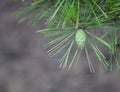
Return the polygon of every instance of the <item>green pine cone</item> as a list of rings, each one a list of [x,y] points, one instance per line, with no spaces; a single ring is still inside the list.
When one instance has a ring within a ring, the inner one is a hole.
[[[77,31],[75,35],[75,40],[80,48],[83,49],[85,45],[86,39],[86,35],[84,31],[84,30],[81,29]]]

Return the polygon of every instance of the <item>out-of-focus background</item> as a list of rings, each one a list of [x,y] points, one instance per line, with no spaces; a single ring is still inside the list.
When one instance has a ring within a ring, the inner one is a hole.
[[[12,13],[21,6],[20,1],[14,0],[2,0],[0,3],[0,92],[120,92],[120,75],[119,71],[115,71],[102,73],[102,74],[97,72],[93,74],[94,73],[90,73],[84,53],[83,54],[81,58],[82,58],[77,67],[73,70],[68,71],[60,69],[59,70],[59,65],[58,61],[59,59],[59,55],[53,58],[51,58],[47,55],[46,50],[42,47],[44,43],[45,40],[43,36],[35,32],[36,28],[31,25],[26,23],[21,23],[20,25],[17,21],[19,20],[14,16],[13,17]],[[42,27],[42,24],[39,26]],[[92,55],[92,53],[89,54]]]

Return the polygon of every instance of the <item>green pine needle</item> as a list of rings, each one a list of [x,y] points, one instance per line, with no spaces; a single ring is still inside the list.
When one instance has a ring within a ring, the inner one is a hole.
[[[23,4],[26,3],[26,7],[25,5],[14,13],[14,15],[22,17],[19,22],[28,21],[34,25],[34,26],[38,26],[41,22],[41,21],[45,20],[45,22],[46,28],[42,30],[37,30],[37,33],[39,33],[43,35],[50,40],[49,42],[44,45],[44,49],[48,49],[47,53],[51,56],[54,56],[59,53],[63,50],[67,48],[67,49],[63,56],[61,57],[60,62],[60,68],[66,68],[69,70],[73,67],[74,69],[77,65],[79,60],[80,60],[80,56],[84,50],[85,50],[87,61],[88,59],[88,65],[90,69],[91,72],[95,72],[94,62],[91,59],[90,53],[87,47],[90,46],[93,50],[98,60],[100,71],[102,71],[109,68],[113,66],[112,61],[114,58],[117,67],[120,69],[120,52],[116,49],[118,49],[117,44],[120,43],[118,40],[120,38],[119,34],[120,35],[118,31],[120,28],[119,23],[120,25],[120,4],[119,0],[67,0],[35,0],[33,1],[21,0]],[[78,30],[84,30],[85,34],[85,41],[83,41],[82,36],[84,35],[82,34],[78,34],[78,38],[82,38],[80,39],[79,40],[84,42],[87,44],[83,44],[81,45],[76,47],[77,44],[76,37],[75,37]],[[95,42],[99,42],[105,46],[108,51],[110,58],[109,60],[106,60],[104,53],[100,48],[100,46]],[[98,29],[93,33],[89,30],[94,28]],[[70,57],[71,53],[73,54],[72,58]],[[96,33],[99,33],[99,36],[96,35]],[[104,69],[100,66],[104,66]],[[70,51],[74,50],[73,53]],[[81,47],[82,45],[83,45],[82,50]]]

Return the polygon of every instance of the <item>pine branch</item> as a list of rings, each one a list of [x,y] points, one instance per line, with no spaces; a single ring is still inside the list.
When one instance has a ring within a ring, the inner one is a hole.
[[[28,3],[28,5],[24,7],[23,7],[14,13],[17,16],[22,16],[20,22],[25,21],[30,21],[33,25],[37,25],[41,22],[41,18],[46,20],[46,29],[41,30],[37,30],[37,32],[42,34],[47,38],[51,38],[51,41],[47,43],[44,47],[45,49],[47,48],[51,48],[47,51],[49,55],[53,56],[57,54],[61,51],[66,47],[68,47],[67,51],[65,52],[63,56],[60,60],[60,67],[70,69],[73,65],[73,67],[77,65],[78,61],[79,61],[80,55],[85,48],[86,58],[87,58],[90,69],[91,72],[95,72],[95,71],[92,60],[90,58],[89,52],[87,46],[88,43],[92,48],[97,58],[101,66],[101,63],[107,70],[110,65],[111,67],[111,63],[107,63],[110,61],[107,61],[105,56],[95,41],[97,41],[104,45],[109,51],[109,55],[111,59],[114,56],[116,64],[116,67],[120,67],[119,63],[120,59],[120,52],[117,51],[117,46],[119,37],[119,33],[118,31],[120,28],[119,23],[120,25],[120,4],[119,0],[68,0],[38,0],[30,1],[22,0],[22,3]],[[90,32],[91,27],[92,29],[97,28],[96,32],[100,33],[99,36],[100,34],[99,38],[94,32],[94,34]],[[75,49],[73,55],[72,59],[69,57],[73,48]],[[78,45],[76,49],[74,45]]]

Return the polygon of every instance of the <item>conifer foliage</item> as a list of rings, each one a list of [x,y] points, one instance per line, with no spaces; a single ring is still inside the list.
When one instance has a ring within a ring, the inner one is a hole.
[[[44,49],[45,48],[50,50],[47,51],[50,56],[53,56],[57,54],[61,51],[66,49],[65,53],[63,55],[60,60],[60,68],[64,68],[69,69],[76,66],[78,62],[80,59],[81,54],[83,51],[86,55],[86,57],[91,72],[95,72],[96,71],[94,68],[93,61],[91,60],[90,53],[88,47],[89,47],[94,51],[94,55],[96,56],[98,60],[99,66],[98,66],[100,70],[107,69],[112,69],[112,60],[114,59],[116,68],[119,68],[120,64],[120,54],[117,48],[119,48],[119,38],[120,34],[119,30],[120,26],[120,0],[22,0],[22,4],[26,3],[26,6],[22,7],[14,13],[18,16],[23,16],[20,20],[20,22],[24,21],[28,21],[37,27],[43,19],[45,20],[46,28],[41,30],[37,30],[37,32],[42,34],[47,38],[51,39],[51,41],[50,41],[44,45]],[[105,47],[107,50],[109,54],[110,58],[108,61],[100,48],[101,45]],[[95,32],[94,33],[90,31],[92,29],[97,29],[93,31]],[[70,57],[72,51],[72,58],[70,58]]]

